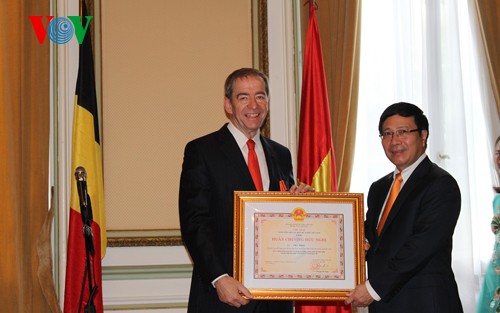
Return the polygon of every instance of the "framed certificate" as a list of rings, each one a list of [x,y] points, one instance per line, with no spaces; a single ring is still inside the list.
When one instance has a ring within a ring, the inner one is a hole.
[[[364,221],[363,194],[353,193],[322,193],[318,192],[293,195],[287,192],[236,192],[234,198],[234,277],[246,286],[252,293],[255,299],[296,300],[343,300],[347,298],[346,294],[365,280]]]

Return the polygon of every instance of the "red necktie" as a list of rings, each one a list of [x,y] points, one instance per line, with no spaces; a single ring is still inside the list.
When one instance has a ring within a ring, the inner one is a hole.
[[[396,176],[388,198],[381,218],[379,222],[379,224],[377,230],[379,236],[383,228],[387,218],[391,210],[393,204],[398,195],[401,188],[402,178],[401,173],[397,173]]]
[[[255,151],[255,142],[251,139],[247,141],[248,150],[248,167],[257,191],[263,191],[263,187],[261,175],[258,160],[257,155]]]

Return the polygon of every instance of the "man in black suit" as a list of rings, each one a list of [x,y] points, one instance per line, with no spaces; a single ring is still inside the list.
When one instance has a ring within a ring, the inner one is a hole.
[[[225,87],[224,109],[230,120],[220,130],[189,142],[185,149],[180,183],[179,202],[180,223],[183,241],[188,250],[193,262],[193,271],[188,309],[188,313],[260,312],[275,313],[291,313],[293,309],[292,301],[254,301],[248,289],[232,277],[233,271],[233,229],[234,191],[253,191],[257,190],[247,165],[247,156],[249,149],[246,142],[251,138],[254,142],[260,171],[263,190],[279,191],[286,188],[292,193],[312,191],[312,187],[305,185],[294,186],[291,154],[287,148],[271,140],[260,135],[260,129],[268,113],[269,97],[268,78],[262,73],[254,69],[244,68],[235,71],[226,78]]]
[[[451,175],[429,160],[425,153],[429,133],[428,120],[421,110],[412,104],[402,102],[391,105],[382,113],[379,123],[379,131],[386,157],[396,166],[394,171],[372,184],[370,188],[367,201],[368,209],[365,222],[365,234],[368,242],[366,258],[368,265],[368,279],[366,283],[358,286],[350,293],[346,303],[361,306],[369,305],[369,313],[459,313],[463,312],[457,286],[451,266],[452,258],[452,236],[460,213],[461,201],[460,191],[457,183]],[[400,173],[402,178],[400,189],[386,218],[383,212],[395,179]]]

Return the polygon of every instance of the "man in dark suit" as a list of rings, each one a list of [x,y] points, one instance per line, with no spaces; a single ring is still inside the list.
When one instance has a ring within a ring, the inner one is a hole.
[[[268,114],[269,96],[268,79],[264,74],[254,69],[244,68],[235,71],[226,78],[225,89],[224,109],[230,121],[219,130],[190,142],[186,145],[180,183],[179,208],[182,237],[193,261],[193,271],[188,309],[188,313],[260,312],[277,313],[291,313],[293,309],[292,301],[260,301],[252,300],[252,296],[248,289],[232,277],[233,271],[233,229],[234,191],[255,191],[260,183],[255,183],[247,165],[249,148],[247,141],[252,138],[254,144],[261,176],[262,190],[277,191],[287,189],[292,193],[312,191],[311,187],[306,185],[294,186],[291,154],[287,148],[271,140],[260,135],[260,128]]]
[[[396,166],[394,171],[372,184],[370,188],[367,201],[368,209],[365,222],[365,234],[368,242],[366,258],[368,265],[368,279],[366,283],[358,286],[350,293],[346,303],[361,306],[369,305],[369,313],[459,313],[463,312],[457,286],[451,266],[452,258],[452,236],[460,213],[461,201],[460,191],[456,181],[451,175],[429,160],[425,153],[429,133],[428,120],[421,110],[412,104],[402,102],[391,105],[382,113],[379,123],[379,131],[386,157]],[[392,186],[396,181],[395,177],[401,177],[399,192],[386,216],[383,214]]]

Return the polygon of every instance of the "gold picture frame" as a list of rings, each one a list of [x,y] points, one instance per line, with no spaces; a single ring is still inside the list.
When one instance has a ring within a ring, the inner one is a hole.
[[[345,300],[347,293],[366,280],[364,241],[364,218],[363,193],[309,193],[294,195],[287,192],[244,192],[236,191],[234,198],[234,278],[244,284],[251,292],[255,299],[288,300]]]

